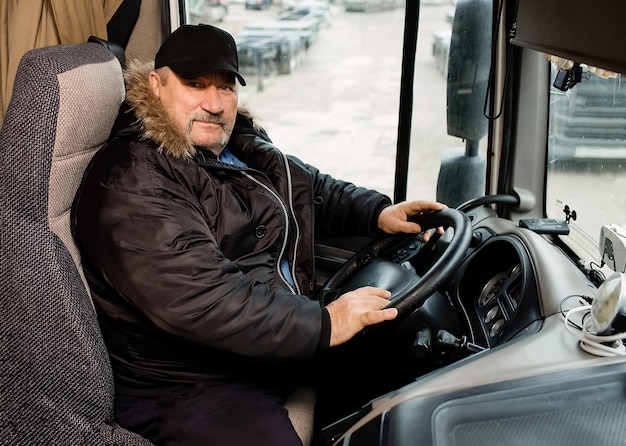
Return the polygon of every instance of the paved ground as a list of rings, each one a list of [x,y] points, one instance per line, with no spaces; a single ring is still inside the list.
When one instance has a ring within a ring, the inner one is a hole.
[[[257,91],[257,78],[249,78],[239,97],[262,119],[275,143],[284,151],[294,154],[336,176],[392,194],[395,166],[398,102],[404,10],[369,13],[345,12],[341,6],[332,5],[332,24],[322,30],[318,39],[310,49],[304,65],[294,74],[270,77],[263,80],[263,91]],[[445,79],[436,68],[432,53],[433,31],[449,28],[445,15],[452,10],[452,6],[424,5],[421,12],[418,57],[416,65],[415,97],[409,197],[434,198],[439,162],[443,150],[462,144],[460,140],[447,136],[445,126]],[[219,26],[235,34],[247,23],[274,17],[278,12],[278,7],[265,11],[247,11],[240,3],[230,4],[228,14]]]

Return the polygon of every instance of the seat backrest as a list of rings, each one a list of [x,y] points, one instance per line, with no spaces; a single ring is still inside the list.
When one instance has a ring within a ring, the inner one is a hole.
[[[36,49],[26,53],[19,66],[12,96],[0,135],[0,444],[23,445],[149,445],[147,441],[117,426],[113,418],[113,376],[108,356],[87,290],[79,272],[79,258],[70,233],[69,210],[84,169],[95,151],[106,141],[124,95],[124,88],[120,64],[108,49],[96,42]]]

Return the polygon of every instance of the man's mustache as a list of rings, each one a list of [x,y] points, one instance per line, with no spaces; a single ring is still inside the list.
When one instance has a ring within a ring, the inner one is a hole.
[[[227,124],[227,120],[221,116],[217,115],[208,112],[204,113],[197,114],[192,116],[190,120],[190,127],[194,121],[202,122],[211,123],[217,124],[223,127]]]
[[[209,112],[201,113],[194,115],[190,118],[186,133],[188,137],[191,135],[192,128],[194,122],[201,122],[214,123],[219,125],[225,128],[227,121],[226,119],[218,115],[213,114]]]

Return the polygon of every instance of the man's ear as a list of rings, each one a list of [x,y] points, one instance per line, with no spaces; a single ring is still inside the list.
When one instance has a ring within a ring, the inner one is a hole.
[[[159,73],[155,71],[151,71],[149,74],[148,82],[149,80],[149,85],[153,93],[157,98],[161,96],[159,94],[160,92],[161,79]]]

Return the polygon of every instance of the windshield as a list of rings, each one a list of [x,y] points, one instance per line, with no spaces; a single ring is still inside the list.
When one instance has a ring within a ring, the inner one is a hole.
[[[586,66],[581,66],[579,82],[564,91],[552,86],[550,94],[547,188],[547,213],[550,218],[566,219],[569,212],[570,235],[563,240],[585,261],[600,264],[602,257],[600,250],[605,245],[600,241],[601,226],[611,226],[619,232],[626,234],[621,228],[626,228],[626,177],[623,172],[626,159],[626,86],[621,75],[601,72],[597,75]],[[553,65],[551,79],[556,80],[559,70]]]
[[[238,44],[240,60],[248,85],[240,89],[240,99],[262,122],[275,144],[286,153],[292,154],[334,176],[367,187],[377,189],[393,198],[394,187],[405,8],[403,0],[288,1],[246,0],[213,1],[187,0],[187,22],[196,23],[211,23],[232,33]],[[453,0],[422,2],[415,70],[415,86],[407,194],[409,198],[435,199],[437,179],[442,152],[448,148],[464,145],[461,139],[446,135],[446,72],[451,23],[455,8]]]

